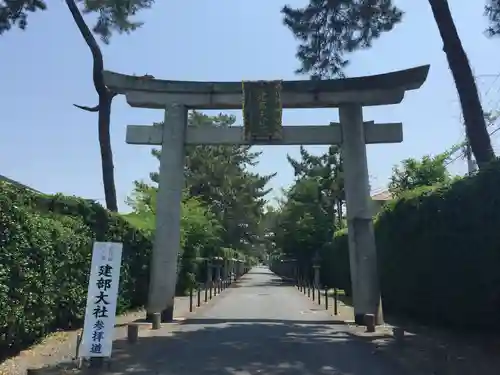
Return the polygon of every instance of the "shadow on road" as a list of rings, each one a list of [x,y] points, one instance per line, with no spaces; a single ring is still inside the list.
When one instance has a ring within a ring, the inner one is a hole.
[[[256,324],[285,324],[290,326],[295,325],[305,326],[308,325],[324,325],[345,324],[345,321],[335,320],[316,321],[290,320],[266,319],[249,319],[245,318],[239,319],[230,318],[226,319],[202,318],[193,318],[183,322],[183,325],[200,325],[207,326],[205,325],[226,324],[232,324],[236,323],[245,324],[251,323]]]
[[[356,338],[323,322],[301,321],[288,321],[230,320],[226,321],[205,319],[186,321],[179,331],[167,334],[163,331],[163,336],[153,336],[157,331],[145,331],[137,344],[129,344],[123,340],[116,341],[114,345],[111,372],[115,374],[123,374],[202,375],[308,375],[312,374],[337,375],[345,374],[354,375],[394,375],[405,374],[396,365],[374,351],[371,345]],[[61,374],[56,369],[47,369],[43,374]]]
[[[275,276],[263,282],[250,281],[246,279],[240,279],[238,282],[234,283],[240,287],[250,288],[259,287],[263,287],[286,286],[292,286],[296,283],[292,280],[283,279],[277,276]],[[259,274],[269,276],[269,273],[264,273],[252,272],[252,275]]]
[[[253,275],[264,275],[268,276],[273,274],[269,272],[271,271],[263,271],[261,272],[256,269],[255,269],[248,273],[242,277]]]
[[[278,279],[274,279],[268,282],[264,282],[260,283],[260,282],[246,284],[242,286],[248,288],[261,287],[274,287],[285,286],[289,287],[294,285],[294,283],[293,282],[285,281]]]

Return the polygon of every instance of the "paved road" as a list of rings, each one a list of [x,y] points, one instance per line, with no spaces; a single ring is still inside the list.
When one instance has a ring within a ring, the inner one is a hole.
[[[143,337],[137,345],[138,351],[143,352],[141,360],[123,359],[127,366],[127,373],[140,374],[187,375],[316,375],[396,375],[404,374],[383,358],[374,354],[370,345],[350,336],[343,325],[332,323],[332,317],[319,306],[300,293],[292,286],[283,285],[267,268],[256,267],[245,276],[237,287],[228,289],[208,306],[174,330],[169,337]]]

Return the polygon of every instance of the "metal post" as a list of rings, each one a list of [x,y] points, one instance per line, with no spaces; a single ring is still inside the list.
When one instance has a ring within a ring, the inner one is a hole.
[[[200,307],[201,305],[201,289],[200,284],[198,284],[197,291],[197,307]]]
[[[193,288],[194,287],[190,286],[189,293],[189,312],[193,312]]]
[[[325,296],[324,294],[325,300],[325,310],[328,310],[328,288],[329,287],[325,286]]]
[[[83,335],[83,332],[77,335],[76,342],[75,358],[80,358],[79,353],[82,339]]]
[[[334,315],[338,315],[338,292],[336,286],[334,289]]]
[[[216,282],[216,286],[217,294],[220,294],[221,290],[221,264],[217,263],[216,266],[216,272],[215,276]]]

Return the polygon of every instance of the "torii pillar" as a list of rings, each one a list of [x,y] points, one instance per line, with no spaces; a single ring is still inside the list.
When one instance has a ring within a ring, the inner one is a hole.
[[[127,144],[162,145],[157,203],[156,231],[152,259],[148,306],[148,313],[162,313],[163,322],[172,320],[177,270],[177,255],[180,249],[180,208],[184,181],[183,170],[186,144],[231,145],[257,144],[274,145],[322,145],[341,144],[344,161],[350,264],[355,316],[358,323],[363,322],[366,314],[378,315],[380,296],[375,243],[372,219],[373,214],[370,195],[366,153],[366,144],[392,143],[402,142],[402,123],[377,124],[363,121],[362,107],[397,104],[403,100],[406,91],[418,89],[425,82],[429,69],[428,65],[410,69],[372,76],[333,80],[309,81],[282,81],[281,100],[282,108],[339,108],[340,122],[327,125],[299,126],[283,126],[281,139],[273,139],[258,143],[247,140],[242,127],[217,128],[212,127],[187,128],[187,109],[241,109],[243,95],[241,82],[199,82],[158,80],[151,77],[137,77],[104,71],[104,79],[108,88],[114,92],[126,95],[127,101],[132,107],[165,109],[165,123],[161,126],[142,126],[130,125],[127,129]]]

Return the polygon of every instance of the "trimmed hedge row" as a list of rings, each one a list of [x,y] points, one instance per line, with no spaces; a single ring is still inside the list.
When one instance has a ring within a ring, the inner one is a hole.
[[[334,286],[345,291],[347,295],[351,295],[351,286],[349,260],[347,230],[345,229],[335,232],[333,241],[325,245],[320,251],[320,281],[322,285]]]
[[[389,312],[402,314],[424,322],[463,329],[500,329],[498,317],[500,304],[500,161],[474,175],[458,180],[447,186],[419,189],[409,192],[400,199],[389,203],[375,220],[375,229],[384,308]],[[323,274],[341,288],[350,290],[347,236],[345,231],[336,235],[330,249],[324,252]]]
[[[118,215],[110,213],[98,204],[74,197],[39,195],[0,181],[0,352],[3,357],[26,347],[53,330],[80,327],[83,322],[92,245],[93,241],[115,241],[124,243],[117,312],[121,313],[128,309],[141,306],[146,303],[148,283],[148,269],[151,246],[150,239]]]
[[[82,327],[83,322],[93,241],[123,242],[123,248],[117,314],[146,305],[147,300],[149,277],[149,264],[152,247],[150,230],[139,230],[124,217],[110,212],[95,202],[75,197],[38,194],[5,182],[0,182],[0,359],[27,347],[54,330]],[[250,264],[255,260],[231,249],[221,248],[204,237],[206,227],[199,230],[190,229],[185,235],[182,254],[179,258],[179,273],[176,287],[178,294],[184,294],[198,281],[206,281],[206,265],[200,255],[229,257],[236,257]]]

